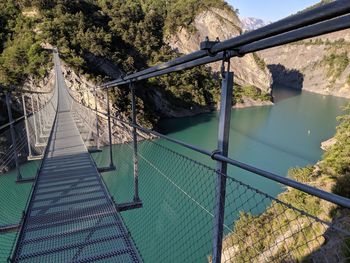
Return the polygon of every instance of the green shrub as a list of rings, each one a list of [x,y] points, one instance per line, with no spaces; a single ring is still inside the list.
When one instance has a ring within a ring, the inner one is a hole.
[[[254,100],[269,101],[271,100],[271,95],[268,93],[263,92],[258,88],[252,85],[243,86],[243,87],[236,85],[234,88],[234,101],[237,103],[243,103],[244,101],[243,97],[248,97],[254,99]]]
[[[346,52],[342,52],[341,54],[337,54],[333,53],[331,55],[325,56],[324,57],[321,62],[321,65],[323,65],[327,67],[327,77],[332,78],[334,82],[334,80],[338,79],[347,67],[348,66],[350,61],[348,57],[348,53]]]
[[[255,61],[259,68],[263,71],[265,71],[266,67],[266,64],[264,60],[260,58],[260,57],[257,53],[253,52],[253,57]]]
[[[313,170],[314,172],[314,167],[312,166],[308,166],[304,168],[293,168],[289,169],[288,173],[288,177],[300,182],[309,182],[313,180],[314,179]]]

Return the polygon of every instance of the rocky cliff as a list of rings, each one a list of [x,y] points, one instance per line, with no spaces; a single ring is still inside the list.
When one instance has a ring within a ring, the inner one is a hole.
[[[337,32],[287,45],[266,50],[258,53],[263,58],[270,69],[274,80],[274,86],[282,85],[327,95],[331,95],[350,98],[350,30],[345,30]]]
[[[201,42],[208,36],[212,41],[219,37],[221,41],[228,39],[241,34],[242,30],[241,28],[242,24],[238,17],[234,11],[224,10],[214,8],[210,8],[196,16],[191,25],[196,29],[195,32],[191,32],[185,27],[180,28],[176,34],[169,36],[167,36],[165,41],[173,48],[182,53],[186,54],[198,50]],[[268,69],[263,65],[259,65],[256,56],[250,54],[240,58],[235,58],[231,59],[231,67],[235,74],[235,83],[241,86],[254,86],[266,93],[270,93],[270,87],[272,83],[272,79]],[[220,63],[213,63],[211,66],[214,71],[218,71],[220,68]]]

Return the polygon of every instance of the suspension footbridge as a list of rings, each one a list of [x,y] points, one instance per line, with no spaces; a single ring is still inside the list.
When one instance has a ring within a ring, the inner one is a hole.
[[[140,262],[138,253],[109,194],[83,141],[73,118],[70,99],[60,67],[58,54],[54,53],[56,76],[55,95],[57,99],[57,109],[42,166],[38,175],[24,221],[21,228],[13,262],[36,262],[44,260],[49,263],[59,259],[63,262],[78,262],[95,261],[103,259],[108,259],[114,262]]]
[[[94,100],[86,99],[76,90],[67,88],[57,50],[53,51],[54,63],[54,79],[48,80],[48,91],[8,91],[5,95],[9,123],[0,127],[0,138],[4,149],[0,156],[0,262],[216,262],[298,262],[304,260],[312,262],[346,262],[350,258],[348,216],[339,216],[336,221],[318,217],[314,212],[291,204],[286,200],[271,195],[242,182],[229,172],[228,167],[233,166],[300,192],[325,207],[337,208],[344,213],[350,208],[349,199],[270,172],[230,158],[228,151],[234,73],[230,71],[230,58],[316,36],[345,29],[350,27],[350,1],[340,0],[321,7],[290,17],[257,30],[222,42],[205,40],[198,51],[93,88]],[[222,61],[220,115],[217,149],[207,150],[164,135],[139,125],[136,119],[136,82],[216,61]],[[108,171],[119,176],[125,172],[133,176],[128,195],[132,200],[118,200],[111,193],[111,187],[101,174]],[[131,118],[123,118],[111,109],[110,90],[117,87],[130,89]],[[200,162],[164,145],[163,140],[206,157],[209,162]],[[98,168],[91,154],[103,154],[99,144],[105,144],[104,153],[108,152],[109,166]],[[14,102],[23,106],[23,116],[14,118],[11,106]],[[158,222],[157,212],[160,207],[168,212],[167,222]],[[118,138],[122,152],[116,157],[113,151],[113,136]],[[22,171],[28,160],[37,167],[30,176]],[[145,182],[153,187],[147,194],[143,187]],[[105,102],[98,103],[103,93]],[[119,133],[113,133],[111,128],[118,128]],[[133,228],[136,223],[145,227]],[[216,168],[212,167],[211,162],[216,162]]]

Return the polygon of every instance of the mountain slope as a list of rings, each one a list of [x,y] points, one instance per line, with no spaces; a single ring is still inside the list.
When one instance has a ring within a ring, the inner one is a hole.
[[[258,52],[268,66],[274,78],[274,86],[280,85],[314,92],[326,95],[331,95],[350,98],[350,30],[347,29],[306,40]],[[300,12],[304,12],[334,1],[335,0],[323,0],[318,3]]]
[[[341,31],[308,40],[266,50],[259,53],[271,70],[275,81],[274,85],[279,85],[292,87],[327,95],[331,95],[350,98],[350,30],[345,30]]]
[[[193,30],[190,30],[186,27],[182,27],[174,34],[166,36],[166,41],[173,49],[186,54],[199,49],[200,42],[204,40],[207,35],[211,41],[219,37],[221,41],[228,39],[241,34],[241,22],[236,14],[233,10],[225,10],[214,8],[210,8],[198,14],[190,25]],[[235,58],[231,59],[231,68],[235,75],[235,83],[242,87],[241,91],[244,97],[248,90],[254,88],[261,94],[269,94],[272,81],[271,75],[266,67],[257,54],[249,54],[241,58]],[[212,63],[211,67],[216,72],[220,70],[220,63]],[[248,101],[248,99],[243,99],[239,102]]]
[[[84,75],[91,81],[98,83],[130,73],[179,56],[170,47],[163,42],[163,31],[172,29],[173,24],[167,21],[167,16],[172,14],[164,5],[165,1],[140,0],[134,1],[87,1],[79,0],[63,2],[59,1],[28,1],[24,0],[16,1],[12,0],[8,1],[0,0],[0,21],[3,26],[0,37],[2,50],[0,56],[0,84],[4,87],[15,86],[19,89],[30,75],[40,80],[50,66],[47,59],[49,52],[39,46],[41,45],[58,47],[61,57],[71,69],[80,75]],[[182,111],[182,115],[189,115],[211,109],[215,103],[213,96],[217,89],[213,77],[205,67],[198,67],[187,72],[183,75],[179,74],[161,78],[157,82],[147,81],[138,84],[137,91],[140,123],[153,128],[160,116],[173,116],[168,113]],[[129,89],[115,89],[115,106],[117,110],[128,114],[129,108]],[[159,104],[154,94],[167,102],[165,107]],[[187,15],[174,22],[176,26],[186,21]],[[214,1],[212,5],[219,6],[223,1]],[[202,4],[211,4],[209,0]],[[198,6],[198,1],[194,1]]]

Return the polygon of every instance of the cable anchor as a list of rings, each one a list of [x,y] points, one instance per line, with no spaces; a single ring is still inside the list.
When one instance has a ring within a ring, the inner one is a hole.
[[[211,50],[216,44],[220,42],[220,39],[217,37],[215,41],[210,41],[208,36],[206,36],[205,41],[201,42],[200,45],[200,49],[206,51],[207,51],[208,55],[211,56],[211,57],[216,55],[217,54],[211,51]]]

